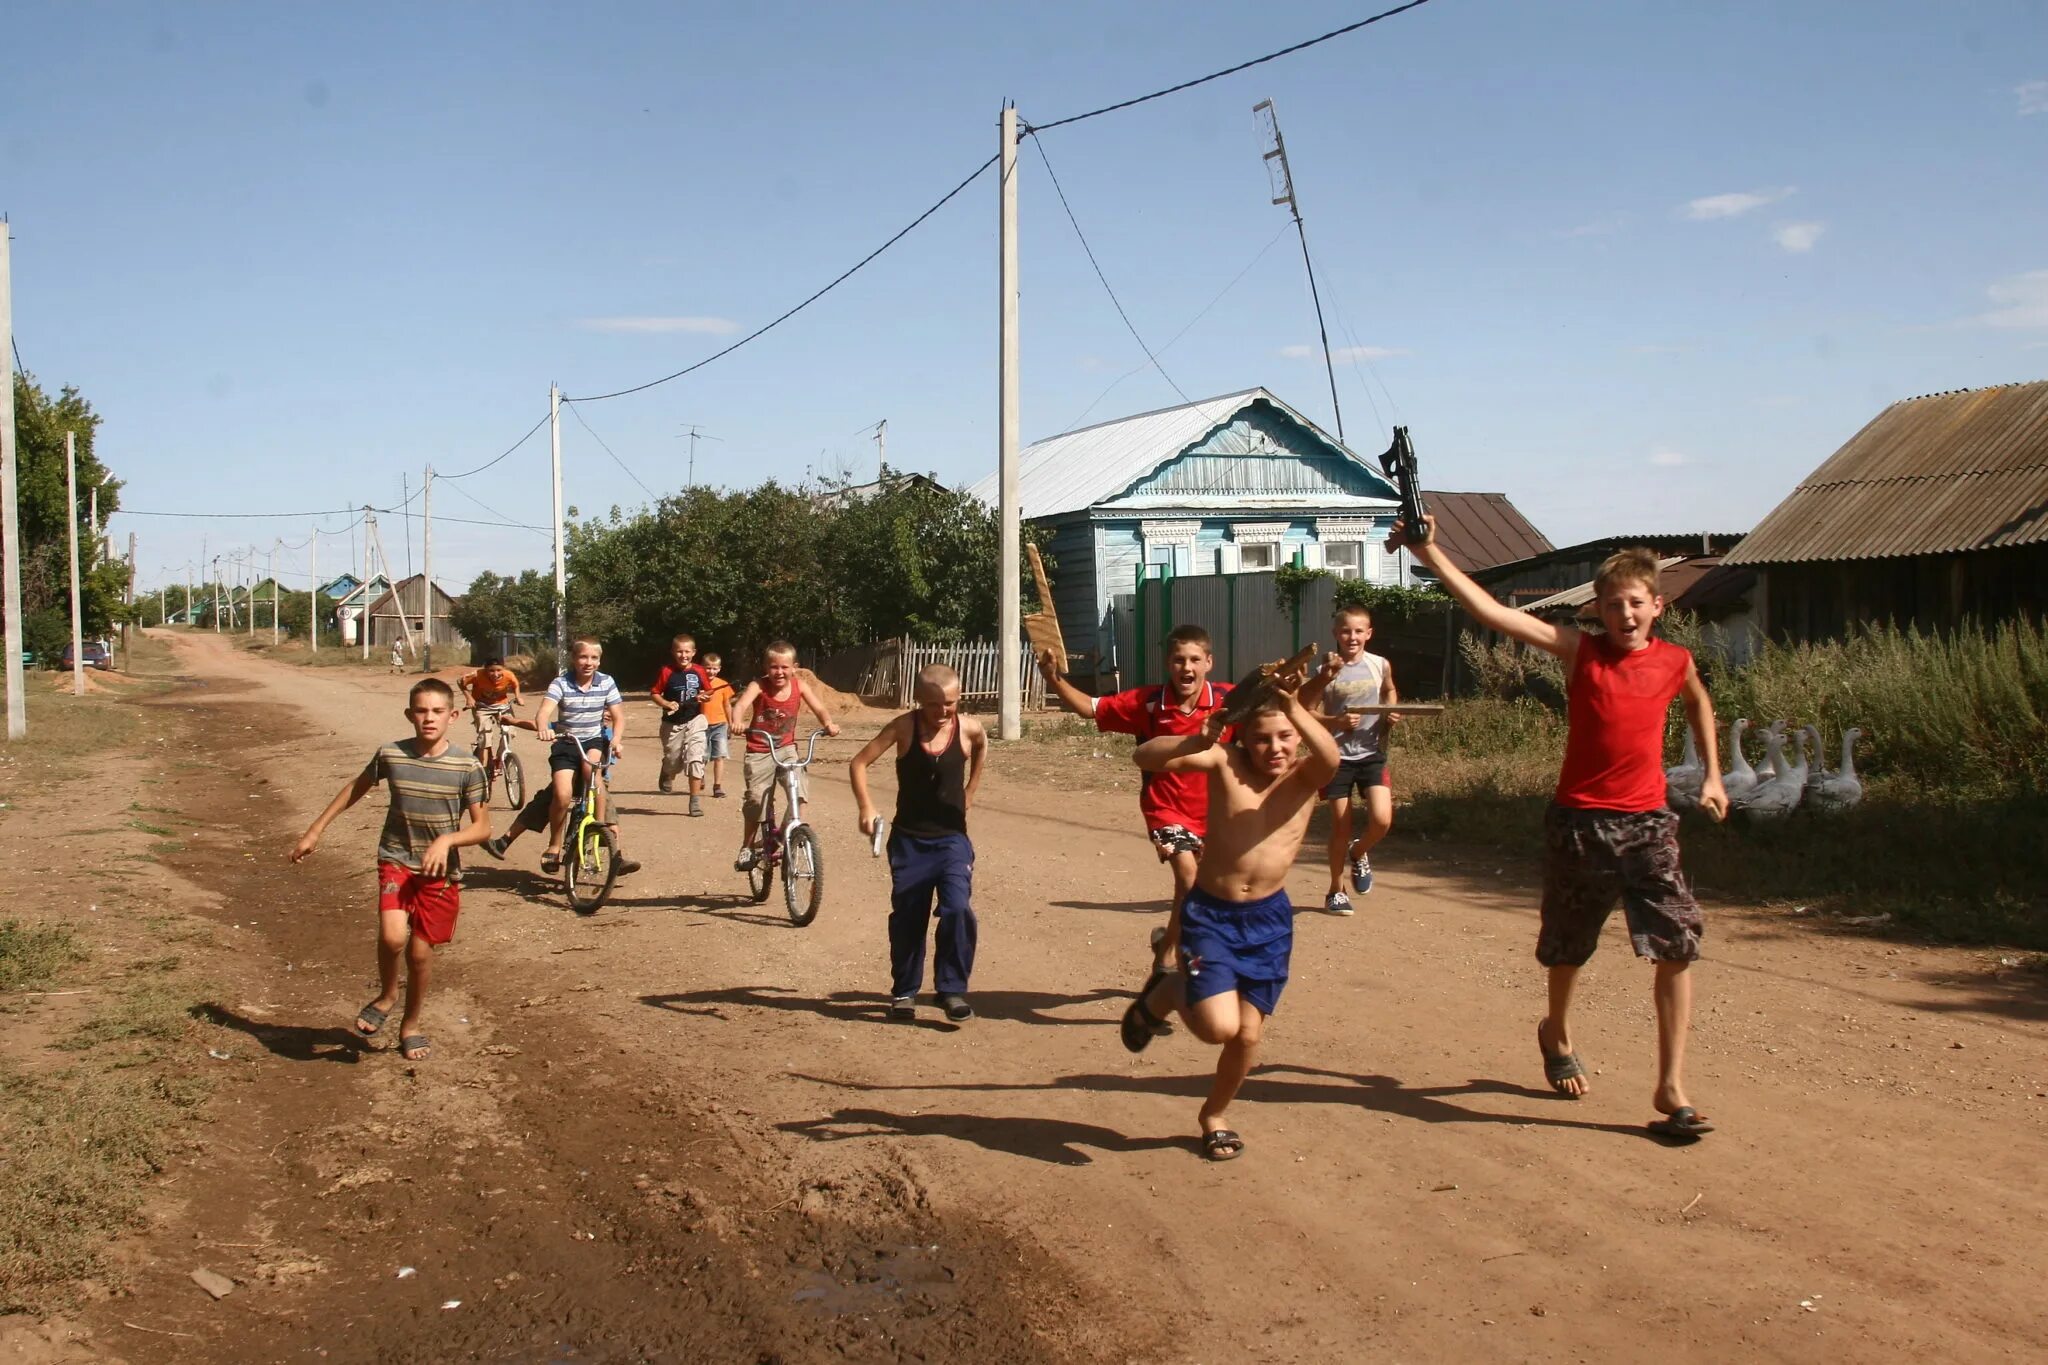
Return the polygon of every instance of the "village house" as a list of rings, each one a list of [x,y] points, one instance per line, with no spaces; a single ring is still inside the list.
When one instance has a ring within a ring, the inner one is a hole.
[[[436,583],[431,587],[432,619],[430,628],[423,616],[429,596],[425,591],[426,578],[422,575],[414,575],[400,581],[373,601],[368,609],[370,646],[374,649],[388,648],[394,641],[404,638],[414,650],[430,643],[433,647],[467,648],[467,642],[453,627],[451,617],[455,599]]]

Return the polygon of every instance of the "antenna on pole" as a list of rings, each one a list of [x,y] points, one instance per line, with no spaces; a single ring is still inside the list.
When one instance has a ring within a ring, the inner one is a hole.
[[[708,435],[702,432],[699,424],[688,423],[685,431],[678,434],[677,440],[687,438],[690,443],[688,462],[688,476],[687,487],[695,488],[694,468],[697,444],[701,440],[722,442],[722,438]]]
[[[1342,443],[1344,434],[1331,353],[1312,262],[1305,234],[1305,229],[1274,104],[1269,98],[1252,107],[1269,147],[1263,154],[1273,195],[1271,203],[1288,208],[1299,237],[1315,309],[1338,438]]]

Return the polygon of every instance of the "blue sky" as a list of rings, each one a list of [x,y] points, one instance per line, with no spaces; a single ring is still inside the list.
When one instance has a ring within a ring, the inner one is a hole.
[[[77,383],[105,416],[101,449],[138,510],[271,512],[398,502],[402,476],[467,469],[498,453],[544,413],[551,379],[573,396],[636,384],[684,366],[780,312],[872,248],[994,151],[1001,99],[1042,123],[1225,66],[1368,14],[1376,3],[848,6],[60,4],[10,5],[0,55],[0,209],[13,217],[15,328],[24,360],[45,384]],[[1613,531],[1743,530],[1888,401],[1911,394],[2048,376],[2048,4],[1436,0],[1414,13],[1188,93],[1044,135],[1044,149],[1133,321],[1168,371],[1195,398],[1262,383],[1325,422],[1329,407],[1298,250],[1268,195],[1250,105],[1271,97],[1282,120],[1331,321],[1349,439],[1376,454],[1392,421],[1409,423],[1432,486],[1506,491],[1559,544]],[[863,427],[888,418],[891,463],[966,483],[995,461],[996,185],[988,176],[852,281],[762,341],[675,384],[583,409],[592,427],[644,482],[665,493],[686,482],[685,423],[700,424],[699,480],[730,485],[873,465]],[[1025,439],[1179,400],[1143,361],[1082,256],[1034,146],[1024,148],[1020,191]],[[208,548],[304,540],[309,521],[115,519],[114,534],[139,533],[145,584]],[[438,487],[437,514],[547,521],[546,441],[538,437],[487,475]],[[437,577],[545,564],[541,534],[436,525]],[[647,498],[572,417],[563,418],[568,501],[588,513]],[[347,563],[346,540],[322,541],[322,568]]]

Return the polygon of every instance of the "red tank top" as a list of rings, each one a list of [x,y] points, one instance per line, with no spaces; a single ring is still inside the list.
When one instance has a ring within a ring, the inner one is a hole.
[[[1569,725],[1565,755],[1555,796],[1556,803],[1570,808],[1642,813],[1663,807],[1666,801],[1663,756],[1665,724],[1670,704],[1681,691],[1693,658],[1686,649],[1657,638],[1636,652],[1617,650],[1602,637],[1588,634],[1581,639],[1568,686]]]
[[[748,752],[759,753],[771,752],[768,740],[753,731],[764,730],[774,735],[777,748],[794,742],[797,717],[801,706],[801,682],[792,675],[789,696],[779,702],[770,693],[771,685],[766,678],[757,680],[760,688],[750,721],[746,747]]]

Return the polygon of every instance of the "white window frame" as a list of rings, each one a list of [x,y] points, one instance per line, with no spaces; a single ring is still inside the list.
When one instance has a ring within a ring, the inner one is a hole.
[[[1322,544],[1324,566],[1337,576],[1344,578],[1363,578],[1365,574],[1365,545],[1363,541],[1325,540]],[[1337,563],[1332,555],[1348,551],[1352,561],[1348,564]]]
[[[1277,567],[1279,543],[1275,540],[1240,545],[1238,551],[1240,572],[1272,571]],[[1264,558],[1266,562],[1256,563],[1254,558]]]

